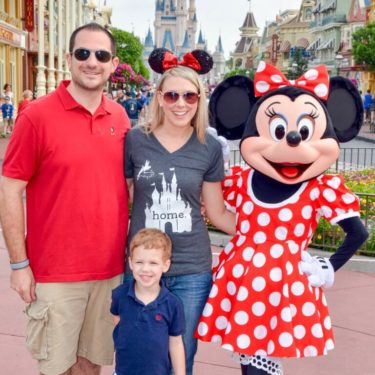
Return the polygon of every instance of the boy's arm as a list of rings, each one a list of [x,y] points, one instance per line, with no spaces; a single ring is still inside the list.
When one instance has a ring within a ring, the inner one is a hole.
[[[169,336],[169,349],[172,365],[174,372],[175,375],[186,375],[185,354],[184,347],[182,337],[181,335],[177,336]]]

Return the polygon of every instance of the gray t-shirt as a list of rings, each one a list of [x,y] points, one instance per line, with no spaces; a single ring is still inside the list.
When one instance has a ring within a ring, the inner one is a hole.
[[[153,134],[147,135],[139,128],[135,128],[126,134],[125,157],[125,177],[134,179],[134,197],[128,238],[130,242],[134,234],[144,227],[157,228],[165,232],[170,236],[173,245],[172,264],[167,275],[180,275],[198,273],[210,271],[212,259],[209,238],[207,228],[201,215],[201,205],[200,200],[203,181],[212,182],[221,181],[224,177],[223,159],[220,143],[207,133],[205,144],[200,143],[194,131],[186,144],[176,151],[171,153],[162,146]]]

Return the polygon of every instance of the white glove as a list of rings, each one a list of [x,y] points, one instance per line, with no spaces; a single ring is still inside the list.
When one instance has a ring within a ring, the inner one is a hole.
[[[215,138],[220,144],[222,148],[223,157],[224,161],[224,164],[226,167],[230,159],[230,148],[228,142],[228,141],[225,137],[221,136],[218,136],[217,131],[216,129],[210,126],[207,128],[207,132]]]
[[[307,251],[303,251],[301,256],[302,260],[300,261],[299,266],[300,270],[308,276],[308,280],[311,286],[316,287],[320,287],[329,288],[333,285],[334,281],[334,271],[333,267],[328,258],[319,257],[319,256],[312,257]]]

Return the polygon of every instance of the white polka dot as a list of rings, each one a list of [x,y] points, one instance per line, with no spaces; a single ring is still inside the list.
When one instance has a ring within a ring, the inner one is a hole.
[[[332,350],[334,347],[334,343],[332,339],[329,339],[327,340],[325,345],[327,350]]]
[[[307,80],[316,80],[319,75],[319,72],[315,69],[310,69],[304,74],[304,78]]]
[[[322,211],[322,215],[326,218],[330,218],[332,215],[332,209],[330,207],[326,206],[322,206],[321,209]]]
[[[226,328],[225,333],[226,334],[230,333],[232,329],[231,323],[229,321],[228,324]]]
[[[327,188],[323,191],[323,197],[329,202],[334,202],[336,199],[337,198],[335,193],[333,189]]]
[[[320,292],[320,288],[316,287],[318,288],[315,288],[315,298],[317,302],[319,299]]]
[[[265,233],[260,231],[256,233],[255,232],[254,238],[254,242],[257,244],[261,244],[265,242],[267,238]]]
[[[295,80],[289,80],[289,83],[294,86],[295,84]]]
[[[219,262],[219,258],[217,257],[213,257],[212,260],[212,268],[216,268],[218,266]]]
[[[282,241],[286,239],[288,234],[288,231],[286,227],[282,227],[280,226],[281,227],[277,227],[275,231],[275,236],[278,240],[282,240]]]
[[[270,87],[270,83],[269,85],[266,81],[257,81],[255,85],[257,91],[261,93],[264,93],[268,91]]]
[[[277,258],[278,258],[282,255],[284,250],[282,245],[278,244],[276,244],[271,247],[270,252],[271,256],[276,259]]]
[[[244,249],[242,253],[242,256],[245,261],[250,261],[252,259],[254,252],[255,252],[253,248],[249,247],[248,247]]]
[[[264,61],[260,61],[257,68],[257,72],[260,73],[258,72],[263,72],[266,68],[266,63]]]
[[[294,241],[290,240],[286,243],[288,243],[289,251],[290,249],[291,254],[295,254],[298,253],[299,249],[299,247]]]
[[[242,177],[239,177],[238,181],[237,182],[237,187],[241,188],[243,183],[243,181]]]
[[[327,185],[335,189],[336,190],[338,189],[341,184],[341,179],[338,177],[333,177],[333,178],[327,181]]]
[[[225,271],[224,267],[221,267],[217,273],[216,275],[216,279],[220,279],[224,276],[225,272]]]
[[[201,336],[205,336],[208,332],[208,327],[206,323],[202,322],[200,322],[198,326],[198,334]]]
[[[343,195],[342,196],[342,200],[343,200],[345,204],[350,204],[354,202],[355,200],[355,196],[353,194],[347,193]]]
[[[227,187],[229,187],[233,185],[233,180],[231,179],[226,179],[224,182],[224,186]]]
[[[252,202],[246,202],[242,207],[243,212],[247,215],[250,215],[254,208],[254,206]]]
[[[281,319],[286,322],[291,322],[292,320],[291,312],[290,307],[286,307],[281,310]]]
[[[308,316],[312,316],[315,312],[315,306],[314,304],[310,302],[307,302],[303,305],[302,310],[303,315]]]
[[[242,276],[244,272],[244,266],[242,264],[238,264],[234,266],[232,270],[232,273],[235,278],[238,278]]]
[[[317,338],[322,338],[323,336],[323,332],[322,327],[320,323],[317,323],[313,325],[311,331],[313,336]]]
[[[233,200],[235,196],[235,194],[236,193],[232,192],[228,195],[227,200],[229,201]]]
[[[305,225],[301,223],[298,223],[295,228],[294,230],[294,234],[298,237],[301,237],[304,233],[305,229]]]
[[[224,330],[227,326],[228,322],[227,318],[223,316],[220,316],[216,319],[215,324],[216,328],[220,330]]]
[[[322,300],[321,301],[324,306],[327,306],[327,301],[325,296],[323,293],[322,298]]]
[[[221,344],[222,343],[222,339],[221,336],[217,335],[213,335],[211,339],[211,342],[218,344]]]
[[[239,325],[244,325],[248,323],[249,318],[248,314],[244,311],[240,311],[236,313],[234,317],[235,322]]]
[[[296,296],[301,296],[304,292],[305,288],[303,283],[299,281],[297,281],[292,284],[291,289],[292,294]]]
[[[320,193],[318,188],[313,188],[310,193],[310,199],[314,201],[315,200],[319,198]]]
[[[259,253],[255,254],[252,260],[254,266],[258,268],[263,267],[266,261],[266,257],[265,256],[263,253]]]
[[[258,325],[254,330],[254,336],[258,339],[264,339],[267,335],[267,328],[263,325]]]
[[[296,316],[297,312],[297,309],[295,305],[294,304],[290,304],[290,306],[292,318]]]
[[[227,285],[227,290],[230,295],[234,295],[236,292],[236,285],[233,283],[235,282],[229,281]]]
[[[281,268],[277,267],[274,267],[270,272],[270,276],[271,280],[275,282],[279,282],[282,278],[282,272]]]
[[[277,74],[273,74],[273,76],[272,74],[270,78],[273,82],[277,83],[281,83],[283,80],[281,76]]]
[[[210,303],[206,303],[206,304],[202,313],[202,314],[204,317],[208,317],[212,315],[213,309],[212,305]]]
[[[328,330],[330,330],[332,326],[331,321],[331,319],[328,315],[324,320],[324,327]]]
[[[241,205],[243,198],[241,194],[238,194],[237,196],[236,203],[236,207],[239,207]]]
[[[259,213],[257,220],[259,225],[262,226],[267,226],[270,222],[270,215],[267,213],[261,213],[260,215]]]
[[[322,83],[321,83],[316,86],[315,85],[314,91],[316,95],[320,98],[323,98],[327,96],[328,92],[328,86],[326,84]]]
[[[267,356],[267,352],[266,351],[262,349],[258,349],[258,351],[257,349],[254,355],[256,356],[260,356],[263,357]]]
[[[211,289],[209,296],[209,298],[214,298],[216,297],[218,293],[218,289],[217,285],[214,284]]]
[[[307,220],[311,218],[312,214],[312,207],[308,205],[306,206],[304,206],[302,210],[302,214],[303,218]]]
[[[239,289],[236,297],[238,301],[243,301],[247,299],[249,292],[248,294],[248,289],[246,287],[242,286]]]
[[[249,347],[250,345],[250,337],[247,335],[243,334],[239,336],[238,335],[237,342],[237,346],[241,349],[245,349]]]
[[[301,339],[305,336],[306,332],[306,330],[304,326],[302,325],[298,325],[294,327],[294,334],[295,338],[300,339]]]
[[[289,298],[289,287],[287,283],[283,285],[283,289],[282,292],[284,297]]]
[[[316,348],[317,347],[311,346],[313,345],[308,345],[310,346],[305,347],[304,352],[304,356],[307,357],[313,357],[317,356],[318,352]]]
[[[245,236],[241,235],[240,235],[237,240],[236,245],[239,247],[245,242],[246,238]]]
[[[220,305],[221,309],[226,312],[229,312],[231,309],[231,303],[229,299],[228,298],[224,298],[221,302]]]
[[[279,344],[283,347],[290,347],[292,345],[293,341],[293,337],[290,333],[286,332],[285,332],[281,334],[280,333],[279,340]]]
[[[300,350],[298,349],[296,349],[296,358],[300,358],[301,357]]]
[[[270,355],[274,352],[275,348],[275,345],[273,341],[271,339],[268,343],[267,348],[267,354]]]
[[[232,352],[234,351],[233,346],[229,344],[223,344],[221,347],[226,350],[228,350]]]
[[[293,216],[293,214],[291,210],[286,208],[280,210],[278,216],[280,220],[285,222],[290,221]]]
[[[245,234],[249,232],[250,228],[250,222],[247,220],[245,220],[241,222],[241,224],[240,229],[241,233]]]
[[[230,254],[228,253],[233,249],[234,245],[232,242],[230,242],[225,246],[224,251],[226,254]]]
[[[337,208],[335,208],[336,215],[339,216],[340,216],[346,213],[347,212],[343,209]]]
[[[291,275],[293,272],[293,268],[294,270],[293,266],[289,260],[286,264],[287,275]]]
[[[273,316],[270,320],[270,327],[273,331],[275,329],[278,323],[277,317],[275,316]]]
[[[269,301],[271,305],[276,307],[279,306],[281,299],[281,294],[278,292],[272,292],[269,297]]]
[[[306,85],[306,81],[304,80],[299,80],[297,83],[297,85],[304,86]]]
[[[252,305],[252,310],[253,314],[257,316],[262,316],[265,312],[265,308],[266,310],[265,304],[262,302],[257,302]]]
[[[254,278],[254,280],[252,282],[252,286],[254,290],[258,292],[263,291],[266,285],[266,282],[264,278],[259,276],[259,277]]]

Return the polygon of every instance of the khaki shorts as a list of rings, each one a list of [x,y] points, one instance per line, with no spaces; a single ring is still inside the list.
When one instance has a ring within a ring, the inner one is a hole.
[[[47,375],[57,375],[66,371],[76,363],[78,356],[86,358],[91,362],[98,365],[112,365],[114,350],[112,336],[114,326],[112,316],[110,312],[111,296],[111,290],[121,283],[122,274],[111,279],[105,280],[62,283],[37,283],[36,288],[37,300],[29,305],[25,311],[29,319],[26,332],[26,344],[34,359],[38,360],[40,372]]]

